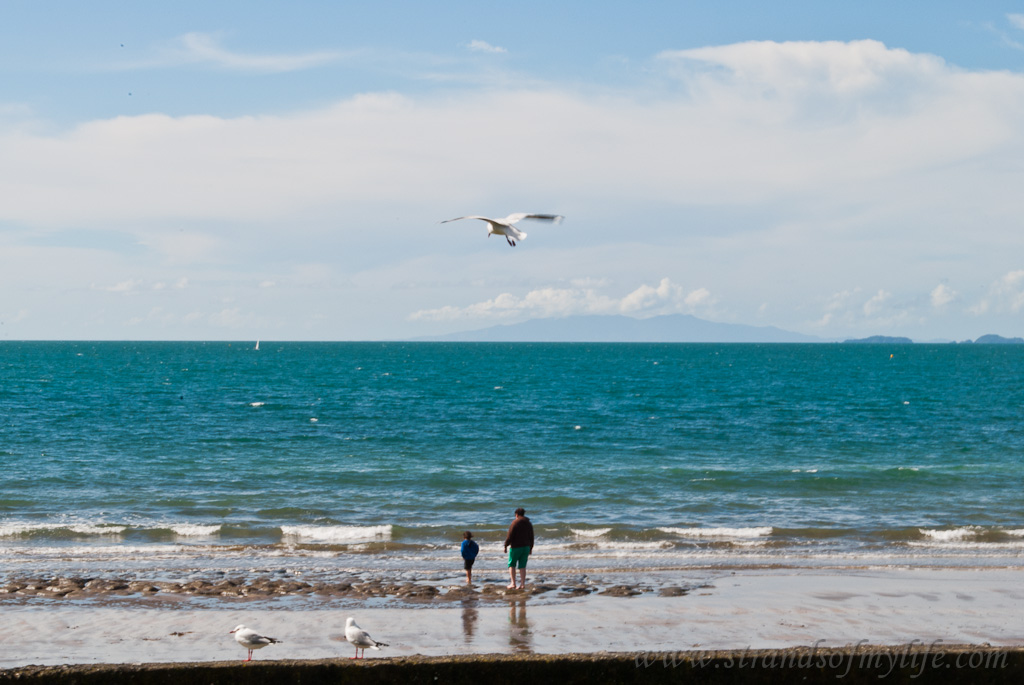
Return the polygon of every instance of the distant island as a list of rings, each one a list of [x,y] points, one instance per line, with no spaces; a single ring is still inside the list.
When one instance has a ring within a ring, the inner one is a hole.
[[[915,344],[911,338],[904,337],[876,335],[864,338],[843,340],[844,344],[856,344],[860,343],[875,344]],[[1005,344],[1024,344],[1024,338],[1017,337],[1009,338],[994,334],[988,334],[973,340],[965,340],[955,344],[980,344],[984,345]]]
[[[1024,344],[1024,338],[1018,337],[1009,338],[994,334],[989,334],[979,337],[974,341],[966,340],[960,344]]]
[[[906,337],[899,337],[877,335],[859,339],[848,339],[842,342],[847,343],[886,344],[912,344],[915,342],[911,339]]]

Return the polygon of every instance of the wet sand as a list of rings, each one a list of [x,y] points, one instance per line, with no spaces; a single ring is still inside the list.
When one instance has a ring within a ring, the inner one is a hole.
[[[990,645],[1007,647],[1024,646],[1024,570],[1018,569],[915,569],[769,570],[722,571],[698,587],[678,573],[664,572],[641,582],[605,575],[594,591],[574,595],[571,583],[550,582],[540,591],[502,595],[503,585],[489,583],[472,593],[441,588],[430,598],[383,595],[325,597],[312,592],[279,600],[180,595],[165,599],[136,592],[118,596],[119,589],[85,600],[14,593],[0,602],[5,630],[0,631],[0,668],[39,664],[156,663],[240,660],[246,655],[227,632],[240,622],[284,642],[256,652],[255,660],[324,659],[351,656],[355,651],[342,637],[346,616],[352,616],[377,639],[391,644],[380,652],[368,650],[367,658],[480,654],[557,654],[611,652],[639,655],[661,652],[871,645]],[[689,590],[673,594],[669,588]]]

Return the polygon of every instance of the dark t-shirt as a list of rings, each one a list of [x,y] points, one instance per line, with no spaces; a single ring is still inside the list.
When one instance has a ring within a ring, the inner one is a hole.
[[[516,517],[510,526],[508,532],[504,545],[506,548],[511,547],[520,547],[529,546],[532,552],[534,544],[534,533],[532,523],[528,517],[523,516],[521,517]]]

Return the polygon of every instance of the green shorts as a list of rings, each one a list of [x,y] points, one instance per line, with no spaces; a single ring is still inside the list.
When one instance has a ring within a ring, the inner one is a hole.
[[[509,549],[508,568],[517,568],[525,569],[527,565],[527,561],[531,551],[529,546],[524,546],[520,547],[513,547]]]

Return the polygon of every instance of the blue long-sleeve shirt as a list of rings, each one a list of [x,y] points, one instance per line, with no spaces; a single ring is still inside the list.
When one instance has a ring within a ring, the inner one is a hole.
[[[467,539],[462,542],[461,549],[461,555],[464,559],[469,560],[475,559],[479,551],[479,546],[474,540]]]

